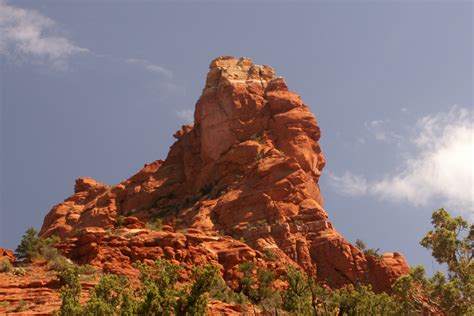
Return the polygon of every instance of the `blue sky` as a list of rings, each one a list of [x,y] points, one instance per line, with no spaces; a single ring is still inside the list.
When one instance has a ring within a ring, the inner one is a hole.
[[[271,65],[313,110],[322,129],[321,144],[328,162],[321,179],[326,211],[338,230],[349,240],[363,239],[369,247],[404,253],[410,264],[424,263],[430,273],[433,266],[432,256],[417,243],[428,229],[432,211],[443,206],[472,220],[474,216],[473,195],[473,98],[472,91],[473,3],[466,1],[415,1],[379,2],[375,1],[297,2],[219,2],[98,1],[0,1],[1,115],[1,171],[0,246],[14,248],[28,226],[40,227],[49,208],[71,195],[75,178],[89,176],[108,184],[115,184],[135,173],[145,163],[165,157],[173,141],[172,134],[183,124],[187,123],[202,89],[210,60],[220,55],[246,56],[261,64]]]

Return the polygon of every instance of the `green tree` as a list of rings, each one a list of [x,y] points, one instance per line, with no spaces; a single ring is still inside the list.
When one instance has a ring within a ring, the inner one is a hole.
[[[291,266],[285,271],[287,272],[286,279],[288,286],[286,290],[284,291],[282,296],[283,300],[283,308],[288,311],[296,314],[297,315],[311,315],[313,311],[312,300],[312,294],[310,286],[308,281],[308,277],[305,272],[292,266]]]
[[[59,255],[59,252],[52,246],[60,241],[59,237],[54,236],[43,238],[38,236],[38,232],[33,227],[29,227],[23,236],[21,241],[15,251],[17,258],[26,260],[31,262],[31,259],[41,257],[49,260]]]
[[[357,239],[355,242],[356,247],[360,250],[367,256],[381,257],[381,255],[377,252],[381,249],[377,248],[378,249],[371,248],[367,248],[365,243],[360,239]]]
[[[239,270],[243,273],[243,277],[240,279],[238,291],[243,293],[254,304],[260,305],[262,307],[267,311],[272,311],[279,308],[281,304],[281,298],[278,292],[273,287],[273,283],[275,279],[274,272],[268,270],[263,268],[256,269],[255,262],[245,262],[239,266]],[[256,278],[254,272],[256,270]]]
[[[80,303],[81,286],[79,279],[79,272],[75,266],[70,266],[60,272],[59,275],[60,282],[62,285],[60,292],[62,302],[60,310],[60,316],[81,316],[85,313]]]
[[[386,293],[377,294],[372,291],[370,286],[360,285],[356,287],[350,286],[334,291],[332,296],[333,304],[338,306],[340,316],[341,315],[382,315],[386,316],[395,315],[401,315],[398,309],[396,302]]]
[[[138,314],[143,315],[171,315],[176,307],[178,292],[176,286],[181,267],[166,260],[157,259],[152,267],[150,267],[142,263],[137,265],[141,271],[141,276],[142,288],[139,295],[144,299],[139,303],[138,310]]]
[[[255,284],[255,281],[253,275],[253,271],[255,268],[255,263],[250,261],[246,262],[239,265],[239,269],[243,274],[242,278],[239,281],[239,291],[243,293],[246,297],[251,298]]]
[[[406,313],[419,313],[428,308],[443,312],[448,315],[474,315],[474,263],[473,259],[474,253],[474,225],[469,226],[466,220],[461,217],[452,217],[446,210],[441,208],[432,214],[432,222],[434,229],[429,231],[420,242],[422,246],[430,250],[438,263],[447,265],[448,275],[438,272],[428,279],[422,266],[416,266],[411,269],[410,274],[399,278],[393,287],[395,296]],[[428,299],[427,303],[424,298]]]
[[[128,286],[128,282],[125,278],[110,274],[106,274],[101,278],[99,282],[95,287],[86,306],[86,315],[99,316],[118,315],[122,307],[122,302]],[[135,305],[133,303],[127,301],[127,304]],[[131,297],[127,296],[125,297],[129,298]]]
[[[436,211],[432,214],[432,222],[434,229],[427,233],[420,243],[424,247],[432,251],[432,256],[441,264],[446,264],[448,268],[448,274],[447,278],[440,273],[435,274],[430,281],[430,290],[431,294],[438,298],[438,302],[442,309],[449,313],[453,313],[474,314],[474,225],[469,225],[467,221],[460,216],[452,217],[445,209],[441,208]]]
[[[221,278],[218,268],[213,265],[209,264],[203,267],[194,267],[191,274],[191,279],[194,279],[189,293],[185,288],[181,293],[180,298],[178,301],[176,311],[176,315],[180,316],[191,315],[206,315],[209,295],[212,290],[219,282]]]
[[[434,293],[445,296],[448,301],[453,305],[454,311],[466,312],[469,311],[474,313],[474,271],[474,225],[469,225],[467,221],[460,216],[452,217],[445,209],[441,208],[432,214],[432,222],[434,229],[427,233],[420,243],[424,247],[431,250],[433,257],[441,264],[446,264],[448,268],[448,277],[446,278],[438,274],[431,280]],[[446,301],[440,304],[445,305]]]

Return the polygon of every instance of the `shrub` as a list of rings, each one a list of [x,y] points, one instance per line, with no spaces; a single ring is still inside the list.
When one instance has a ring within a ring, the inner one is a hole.
[[[215,182],[211,182],[206,184],[202,187],[201,186],[200,192],[202,195],[203,196],[207,195],[211,193],[215,186]]]
[[[216,282],[212,287],[209,293],[210,298],[227,303],[234,303],[241,304],[247,301],[245,296],[241,293],[237,293],[232,290],[219,275]]]
[[[257,153],[255,158],[255,162],[256,160],[257,162],[263,160],[265,158],[265,154],[264,151],[261,151]]]
[[[244,274],[239,283],[239,289],[252,303],[261,305],[266,310],[278,308],[281,303],[281,299],[278,293],[273,289],[272,284],[274,280],[274,272],[259,267],[256,272],[256,279],[254,276],[255,264],[252,262],[247,262],[240,265],[239,270]]]
[[[225,187],[215,187],[208,195],[209,199],[216,199],[224,194],[227,190],[227,188]]]
[[[81,275],[92,275],[96,273],[96,269],[92,266],[88,264],[84,264],[86,265],[77,266],[78,272]]]
[[[117,215],[115,222],[116,226],[120,226],[118,227],[122,226],[124,221],[125,217],[121,215],[119,215],[118,217]]]
[[[263,220],[260,220],[253,222],[247,224],[247,229],[255,228],[259,228],[263,227],[268,226],[268,223],[266,219],[261,219]]]
[[[147,229],[157,231],[162,231],[163,229],[162,224],[162,220],[159,218],[157,218],[151,221],[146,224]]]
[[[273,289],[272,284],[275,279],[275,272],[266,269],[260,268],[257,271],[257,276],[258,286],[254,292],[254,301],[261,303],[265,301],[266,304],[272,306],[270,307],[274,307],[279,304],[275,302],[279,300],[279,296],[277,292]]]
[[[250,297],[250,293],[253,289],[253,287],[255,283],[255,281],[253,277],[253,271],[255,268],[255,264],[256,263],[248,261],[250,262],[246,262],[239,265],[239,269],[243,274],[242,278],[239,281],[239,290],[243,293],[248,297]]]
[[[189,292],[185,290],[181,291],[180,299],[178,300],[176,308],[176,316],[195,315],[205,315],[207,310],[209,294],[213,288],[218,284],[220,278],[219,269],[215,266],[209,264],[203,267],[194,267],[192,271],[191,277],[194,281]]]
[[[0,261],[0,273],[9,272],[12,270],[12,265],[9,259],[5,258],[1,260]]]
[[[59,272],[59,278],[62,285],[60,292],[62,302],[60,310],[60,316],[80,316],[84,314],[83,308],[80,304],[80,298],[81,288],[78,270],[76,266],[70,266]]]
[[[370,286],[365,286],[361,285],[356,287],[350,286],[334,291],[331,295],[331,303],[328,307],[334,309],[335,305],[339,310],[339,314],[344,315],[402,315],[398,309],[398,305],[387,293],[376,294],[372,291]]]
[[[178,279],[178,274],[181,269],[178,265],[171,263],[170,261],[158,259],[155,262],[152,267],[150,267],[142,263],[137,264],[137,266],[141,272],[141,278],[142,287],[140,291],[140,295],[143,299],[138,306],[138,315],[171,315],[176,306],[176,297],[178,296],[178,292],[176,286]]]
[[[95,315],[103,315],[103,316],[120,314],[119,313],[122,301],[128,285],[128,281],[124,277],[120,277],[116,275],[106,274],[101,279],[94,289],[86,306],[85,311],[86,314]]]
[[[355,245],[362,251],[364,251],[366,249],[366,245],[361,239],[357,239],[355,242]]]
[[[52,246],[60,241],[59,237],[53,236],[45,238],[39,237],[37,232],[34,228],[30,227],[24,234],[20,243],[15,251],[17,258],[22,259],[29,261],[34,258],[44,258],[48,260],[53,258],[58,255],[58,251]]]
[[[26,275],[26,269],[22,267],[17,267],[13,268],[11,272],[16,276],[22,276]]]
[[[371,256],[375,257],[380,258],[384,257],[382,255],[378,253],[380,249],[378,248],[376,249],[370,248],[367,249],[362,252],[367,256]]]
[[[61,255],[59,255],[49,260],[48,265],[49,269],[59,272],[64,270],[67,268],[71,267],[73,264],[69,259]]]
[[[22,298],[18,303],[18,305],[15,310],[15,312],[21,312],[26,310],[28,306],[28,305]]]
[[[312,310],[312,295],[310,287],[308,282],[308,278],[305,272],[297,269],[291,265],[286,271],[287,272],[286,279],[288,283],[288,287],[283,293],[283,306],[286,311],[292,312],[298,315],[310,315]]]
[[[265,141],[265,137],[263,135],[259,134],[254,134],[252,135],[251,135],[249,139],[253,141],[260,143],[258,144],[263,144]]]
[[[360,249],[366,256],[371,256],[379,258],[382,258],[382,255],[378,253],[380,249],[378,247],[377,249],[371,248],[366,248],[366,244],[360,239],[357,239],[355,243],[356,247]]]
[[[278,255],[272,250],[268,248],[264,248],[262,251],[262,252],[264,255],[266,260],[271,261],[276,261],[278,259]]]

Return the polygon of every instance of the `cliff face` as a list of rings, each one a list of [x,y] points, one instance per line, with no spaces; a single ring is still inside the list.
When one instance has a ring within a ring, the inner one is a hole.
[[[41,231],[42,236],[58,235],[64,240],[59,247],[70,258],[80,263],[90,263],[105,270],[134,276],[137,272],[131,267],[131,262],[165,257],[188,265],[212,262],[220,266],[225,279],[232,285],[239,276],[238,265],[248,260],[282,273],[289,264],[298,265],[328,284],[335,287],[361,282],[371,284],[376,291],[388,290],[395,279],[409,270],[403,257],[396,253],[384,254],[382,258],[367,257],[357,248],[347,241],[332,227],[324,208],[318,181],[326,161],[319,145],[320,130],[314,116],[298,95],[290,91],[282,78],[276,76],[271,67],[256,65],[248,58],[220,57],[212,61],[203,92],[196,105],[194,126],[184,125],[174,136],[177,140],[172,146],[166,160],[152,162],[130,178],[115,186],[107,186],[89,178],[77,179],[73,196],[54,207],[45,218]],[[147,229],[145,223],[160,217],[164,226],[160,232]],[[121,216],[125,217],[121,226],[117,228],[117,219]]]

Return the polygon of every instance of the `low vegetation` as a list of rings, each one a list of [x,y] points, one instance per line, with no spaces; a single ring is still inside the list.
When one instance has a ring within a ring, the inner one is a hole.
[[[151,221],[147,222],[146,226],[148,230],[161,231],[163,230],[162,221],[160,218],[156,218]]]
[[[366,256],[370,256],[380,258],[382,257],[382,255],[378,253],[380,249],[378,247],[377,249],[371,248],[367,248],[365,244],[362,240],[358,239],[357,239],[355,243],[355,244]]]
[[[214,288],[223,282],[217,268],[211,265],[193,268],[191,275],[192,283],[185,285],[178,284],[179,275],[181,271],[181,267],[166,260],[158,260],[151,266],[140,263],[135,266],[141,270],[140,287],[132,292],[126,279],[117,275],[105,274],[91,293],[90,300],[84,305],[80,305],[80,295],[81,289],[78,271],[73,268],[64,270],[60,275],[60,280],[63,285],[61,292],[62,303],[60,311],[60,315],[74,316],[79,315],[199,315],[205,315],[209,298]]]
[[[260,144],[264,144],[265,142],[265,136],[261,134],[254,134],[250,136],[249,140],[251,140],[259,143]]]
[[[272,249],[266,248],[262,250],[263,255],[264,253],[265,259],[265,260],[270,261],[276,261],[278,260],[278,256]]]
[[[351,286],[335,290],[331,290],[318,284],[314,277],[308,277],[305,272],[292,267],[288,267],[287,276],[288,288],[282,293],[283,301],[283,308],[297,315],[400,315],[395,298],[385,293],[377,294],[372,291],[370,286],[359,285],[355,287]]]
[[[9,272],[11,271],[13,267],[12,264],[9,259],[5,258],[1,260],[0,261],[0,273]]]
[[[265,153],[264,151],[260,151],[256,154],[255,161],[259,162],[257,161],[259,161],[263,160],[265,157]]]
[[[116,217],[115,223],[117,227],[121,227],[123,225],[125,218],[125,216],[121,215],[120,215]]]
[[[60,273],[65,270],[72,268],[76,269],[79,274],[89,275],[95,273],[95,269],[89,265],[77,266],[69,259],[60,254],[60,252],[53,246],[58,243],[60,239],[55,236],[45,238],[39,237],[37,231],[33,228],[29,228],[24,234],[20,243],[15,252],[17,258],[26,262],[30,262],[34,259],[48,260],[48,268]],[[12,273],[18,276],[22,276],[26,274],[25,268],[21,267],[12,268]]]

